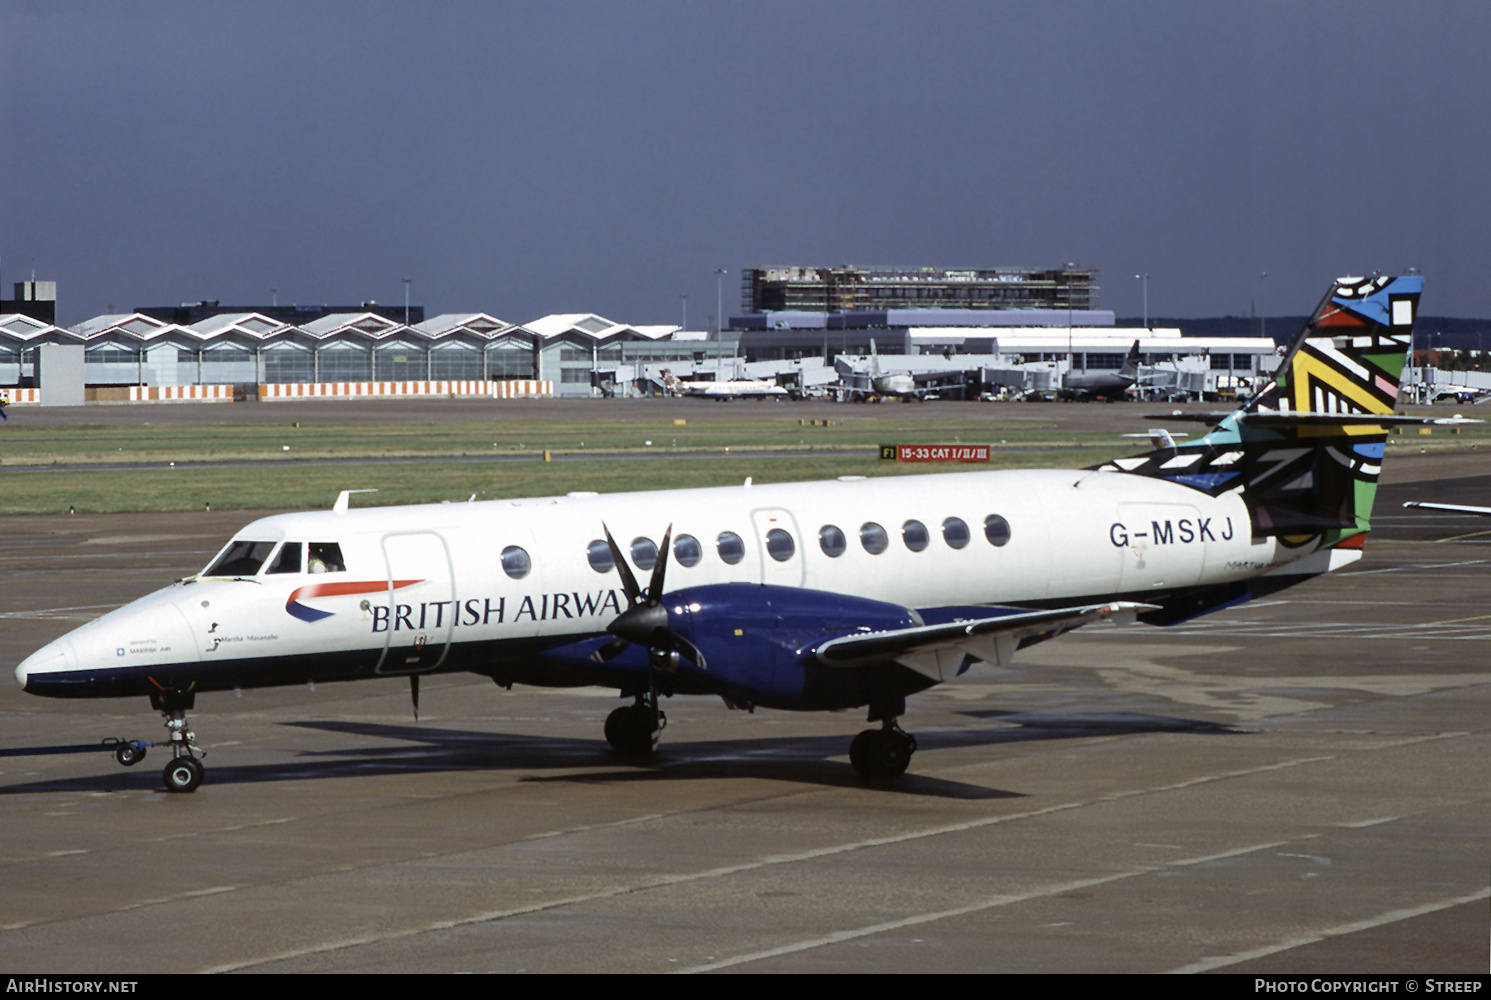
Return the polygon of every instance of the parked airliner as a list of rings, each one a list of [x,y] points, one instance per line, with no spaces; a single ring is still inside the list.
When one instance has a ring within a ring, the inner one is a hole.
[[[147,697],[168,721],[166,788],[191,792],[204,776],[186,714],[199,692],[392,676],[409,676],[415,698],[422,675],[469,670],[503,685],[603,686],[630,700],[607,718],[604,735],[621,752],[650,751],[664,723],[663,697],[710,694],[739,709],[823,710],[865,708],[871,724],[848,747],[853,767],[877,779],[904,772],[916,743],[898,724],[908,696],[986,663],[1006,665],[1018,649],[1100,619],[1168,624],[1272,592],[1361,558],[1388,426],[1417,419],[1391,415],[1423,281],[1419,276],[1342,278],[1331,287],[1265,391],[1191,443],[1158,436],[1157,451],[1080,470],[997,471],[603,495],[591,494],[353,510],[345,492],[330,511],[276,515],[248,524],[199,572],[62,636],[17,665],[16,678],[27,692],[54,697]],[[134,764],[153,743],[120,743],[119,761]]]
[[[1060,396],[1065,399],[1085,400],[1092,399],[1118,400],[1126,398],[1130,388],[1135,385],[1139,377],[1140,341],[1136,339],[1124,359],[1120,368],[1113,372],[1087,373],[1067,373],[1063,378]]]

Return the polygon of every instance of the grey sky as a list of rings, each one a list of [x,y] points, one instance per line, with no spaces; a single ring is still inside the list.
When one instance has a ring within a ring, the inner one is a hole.
[[[753,263],[1054,266],[1069,261],[1102,268],[1103,306],[1137,316],[1143,272],[1149,272],[1152,315],[1248,314],[1261,289],[1269,313],[1307,312],[1334,274],[1417,267],[1427,275],[1426,312],[1491,317],[1487,263],[1491,5],[1482,3],[712,2],[129,3],[0,1],[0,280],[57,279],[64,325],[107,310],[215,298],[227,303],[301,303],[403,302],[403,276],[430,313],[483,310],[519,323],[550,312],[594,311],[628,323],[677,323],[684,292],[693,328],[715,313],[715,268],[725,267],[725,312],[739,311],[738,270]]]

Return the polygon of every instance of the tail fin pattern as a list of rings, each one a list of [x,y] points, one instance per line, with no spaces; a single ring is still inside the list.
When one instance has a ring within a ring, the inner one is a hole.
[[[1392,417],[1422,286],[1421,276],[1342,278],[1333,285],[1283,359],[1273,381],[1244,407],[1224,417],[1208,434],[1188,444],[1106,464],[1097,468],[1168,479],[1214,495],[1240,490],[1250,512],[1254,538],[1274,536],[1284,544],[1334,546],[1366,532],[1386,443],[1386,428],[1372,416]]]

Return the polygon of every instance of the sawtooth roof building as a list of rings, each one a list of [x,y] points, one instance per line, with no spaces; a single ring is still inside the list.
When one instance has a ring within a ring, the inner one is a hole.
[[[458,380],[549,380],[561,395],[589,395],[600,389],[591,373],[619,362],[694,361],[735,354],[735,343],[708,339],[704,332],[686,332],[675,326],[631,326],[591,314],[559,314],[519,325],[485,313],[444,314],[409,326],[372,311],[329,314],[297,326],[256,311],[215,314],[187,326],[138,312],[97,316],[66,329],[23,314],[0,314],[0,387],[25,387],[35,384],[37,348],[50,343],[83,346],[85,386],[99,399],[98,390],[131,386],[235,385]]]

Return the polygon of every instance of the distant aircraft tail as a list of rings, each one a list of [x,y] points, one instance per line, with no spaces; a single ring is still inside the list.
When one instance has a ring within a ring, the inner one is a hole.
[[[1136,339],[1126,356],[1119,371],[1120,375],[1137,381],[1139,373],[1140,349],[1140,341]]]
[[[1225,416],[1198,441],[1106,464],[1098,468],[1168,479],[1214,495],[1240,490],[1250,512],[1254,538],[1275,537],[1283,544],[1295,546],[1358,546],[1367,531],[1389,425],[1416,421],[1392,416],[1423,284],[1421,275],[1340,279],[1332,286],[1283,359],[1271,383],[1243,407]]]

